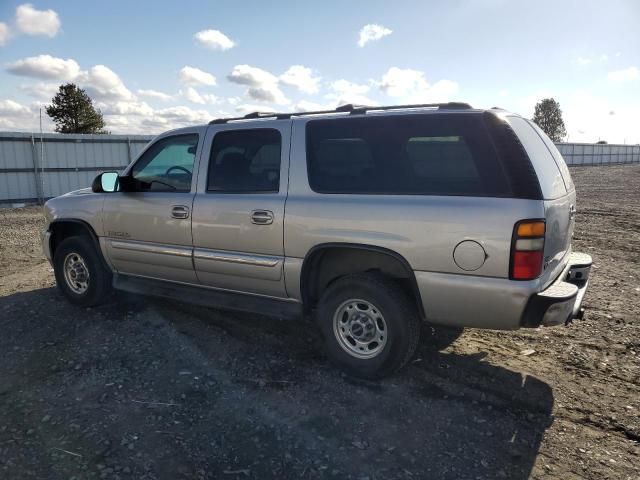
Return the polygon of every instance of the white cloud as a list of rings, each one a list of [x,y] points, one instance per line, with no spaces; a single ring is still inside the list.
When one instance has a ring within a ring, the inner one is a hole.
[[[302,92],[310,94],[318,94],[320,78],[318,77],[314,77],[312,69],[301,65],[292,65],[285,73],[280,76],[280,82],[286,85],[295,87]]]
[[[395,67],[391,67],[383,76],[380,85],[380,89],[386,94],[393,97],[404,97],[409,96],[415,93],[429,88],[424,73],[420,71],[411,69],[402,69]]]
[[[155,115],[166,120],[175,122],[176,124],[190,125],[202,123],[206,123],[214,117],[210,113],[204,110],[194,110],[185,106],[176,106],[163,109],[157,110]]]
[[[392,97],[398,98],[407,103],[425,103],[444,102],[450,100],[453,95],[457,94],[459,87],[457,83],[453,81],[444,79],[437,82],[431,85],[427,81],[424,73],[420,71],[411,69],[401,69],[397,67],[391,67],[383,76],[381,82],[378,83],[380,90],[384,93]]]
[[[27,107],[19,103],[9,99],[0,100],[0,115],[12,115],[16,116],[31,115],[31,110]]]
[[[194,36],[194,38],[198,44],[213,50],[225,51],[234,47],[235,43],[223,33],[218,30],[210,29],[197,32]]]
[[[158,91],[151,89],[139,89],[135,92],[140,96],[156,99],[164,101],[172,100],[170,99],[174,98],[170,95],[163,92]]]
[[[576,59],[576,63],[579,65],[584,66],[588,65],[593,61],[589,58],[583,57],[579,57]]]
[[[10,99],[0,99],[0,129],[7,130],[21,130],[23,131],[37,129],[38,119],[37,111],[29,107],[21,104]]]
[[[110,105],[97,104],[102,109],[108,129],[114,133],[145,134],[156,134],[171,129],[198,124],[206,123],[216,117],[207,111],[203,110],[195,110],[185,106],[174,106],[156,110],[143,102],[119,102]]]
[[[0,22],[0,47],[5,45],[9,38],[10,32],[9,28],[7,24],[3,22]]]
[[[107,67],[103,65],[97,65],[92,67],[86,72],[82,72],[76,80],[81,87],[85,89],[89,95],[94,97],[99,100],[130,100],[135,99],[133,95],[127,88],[117,74]]]
[[[608,73],[608,79],[612,81],[620,82],[624,82],[636,80],[640,77],[640,71],[636,66],[632,66],[625,69],[614,71]]]
[[[50,37],[54,37],[58,32],[61,26],[61,23],[57,13],[51,9],[45,10],[37,10],[30,4],[24,4],[17,7],[16,12],[16,25],[18,30],[22,33],[29,35],[42,35]]]
[[[271,113],[277,110],[269,106],[252,104],[240,104],[235,107],[236,111],[241,114],[246,114],[256,112],[267,112]]]
[[[216,86],[216,80],[215,76],[209,73],[194,67],[188,66],[184,66],[180,71],[178,77],[179,81],[185,85],[196,86],[200,85],[209,86]]]
[[[58,91],[59,87],[58,83],[49,83],[39,82],[35,84],[23,84],[18,87],[21,91],[25,92],[29,96],[42,100],[47,100],[53,98]]]
[[[41,55],[33,57],[28,57],[9,64],[8,63],[7,70],[16,75],[46,79],[71,80],[77,77],[80,72],[80,68],[77,62],[72,59],[64,59],[47,55]]]
[[[365,95],[371,88],[367,85],[354,83],[341,78],[340,80],[334,81],[330,86],[332,93],[325,95],[325,98],[333,101],[335,106],[347,104],[370,105],[378,105],[378,103]]]
[[[274,103],[282,105],[290,103],[278,85],[278,78],[274,75],[262,69],[244,64],[242,65],[236,65],[227,77],[230,82],[248,87],[247,92],[248,96],[253,99],[261,102]]]
[[[301,100],[296,103],[294,108],[296,112],[297,111],[305,112],[314,111],[329,110],[334,109],[336,105],[333,103],[324,104],[306,100]]]
[[[390,35],[393,31],[381,25],[375,24],[367,24],[360,30],[358,44],[359,47],[363,47],[370,42],[379,40],[386,36]]]
[[[102,113],[106,115],[144,116],[148,116],[153,115],[154,111],[146,102],[132,101],[131,102],[125,101],[118,101],[114,102],[99,102],[95,105],[101,109]]]
[[[86,89],[89,94],[100,100],[129,100],[134,98],[133,94],[128,90],[117,74],[104,65],[95,65],[86,71],[82,71],[76,60],[59,58],[48,55],[41,55],[36,57],[28,57],[9,64],[6,70],[16,75],[37,78],[76,82],[81,88]]]
[[[187,87],[183,92],[181,89],[180,93],[184,98],[193,103],[200,104],[214,104],[219,103],[219,99],[215,95],[209,94],[202,94],[198,92],[195,88],[191,87]]]

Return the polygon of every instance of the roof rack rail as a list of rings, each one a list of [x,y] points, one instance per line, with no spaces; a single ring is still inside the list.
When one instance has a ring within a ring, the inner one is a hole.
[[[241,117],[222,118],[213,120],[209,122],[210,125],[219,124],[223,124],[234,121],[238,121],[254,119],[266,119],[270,118],[279,119],[289,119],[294,116],[304,116],[325,114],[338,113],[361,114],[371,111],[379,111],[409,109],[427,108],[450,109],[469,109],[473,108],[467,103],[459,102],[448,102],[446,103],[416,104],[395,105],[387,106],[371,106],[348,104],[343,105],[331,110],[322,110],[286,113],[264,112],[255,112],[249,113]]]

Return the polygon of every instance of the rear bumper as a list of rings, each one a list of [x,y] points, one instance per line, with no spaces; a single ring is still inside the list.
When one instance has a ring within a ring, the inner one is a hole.
[[[556,281],[543,291],[531,296],[521,318],[521,326],[525,327],[552,326],[567,324],[574,318],[582,315],[581,306],[588,285],[588,281],[592,260],[588,254],[572,252],[566,267]]]

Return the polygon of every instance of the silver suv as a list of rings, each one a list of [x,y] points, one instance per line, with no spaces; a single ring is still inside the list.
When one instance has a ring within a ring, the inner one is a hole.
[[[565,162],[549,138],[529,120],[498,109],[480,110],[461,103],[384,107],[344,106],[332,111],[283,114],[255,114],[167,132],[156,138],[122,173],[106,172],[95,178],[92,188],[73,192],[46,202],[48,224],[42,238],[45,255],[53,264],[58,287],[71,302],[84,306],[99,304],[113,288],[191,302],[285,317],[312,314],[323,334],[329,357],[357,376],[376,377],[387,375],[407,363],[416,349],[422,323],[441,326],[510,329],[566,324],[580,314],[591,263],[590,256],[570,251],[575,212],[575,189]]]

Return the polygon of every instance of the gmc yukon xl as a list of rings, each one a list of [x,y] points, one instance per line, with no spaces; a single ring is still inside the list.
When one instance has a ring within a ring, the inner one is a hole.
[[[70,301],[83,307],[104,301],[113,288],[233,309],[287,317],[313,316],[323,334],[329,358],[354,374],[366,377],[386,376],[403,366],[414,354],[423,324],[494,329],[563,325],[580,315],[592,258],[570,249],[576,211],[576,192],[566,164],[551,140],[531,121],[500,109],[480,110],[461,103],[384,107],[344,106],[332,111],[282,114],[257,113],[167,132],[157,137],[122,173],[106,172],[96,177],[92,187],[51,199],[46,204],[47,227],[43,234],[43,250],[53,266],[59,288]]]

